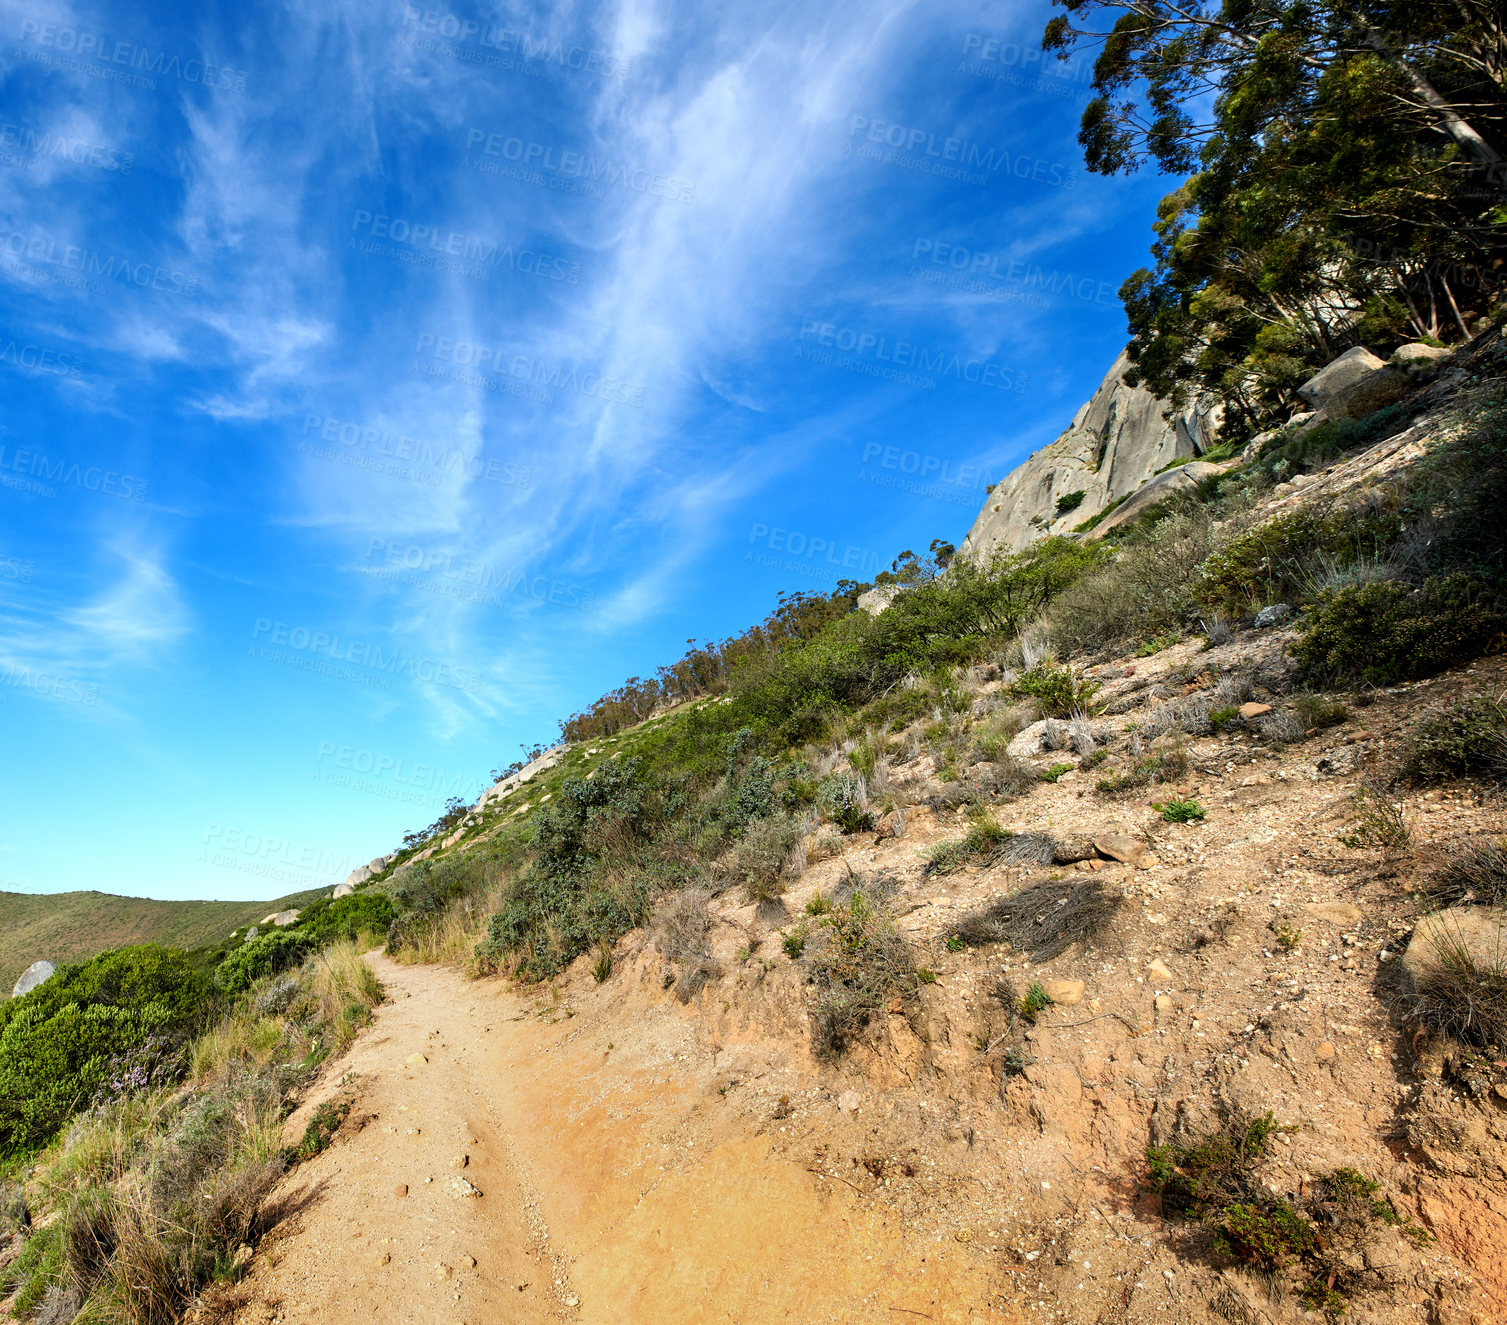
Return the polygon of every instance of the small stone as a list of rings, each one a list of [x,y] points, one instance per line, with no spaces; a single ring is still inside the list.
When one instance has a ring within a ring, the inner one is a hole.
[[[1332,1061],[1336,1055],[1336,1050],[1334,1045],[1330,1040],[1320,1041],[1316,1051],[1316,1056],[1320,1062],[1325,1062]]]
[[[838,1107],[842,1112],[856,1114],[860,1106],[861,1098],[857,1090],[847,1090],[840,1094],[837,1101]]]
[[[421,1066],[427,1064],[428,1060],[424,1054],[416,1052],[407,1057],[404,1061],[406,1066],[415,1067]]]
[[[1041,982],[1044,991],[1053,1003],[1065,1006],[1074,1006],[1082,1002],[1085,986],[1083,981],[1067,980],[1045,980]]]
[[[453,1274],[453,1268],[442,1263],[436,1263],[432,1276],[436,1282],[444,1282],[450,1279]]]
[[[393,1196],[396,1198],[403,1198],[407,1196],[408,1192],[408,1185],[400,1183],[395,1186],[393,1190]]]
[[[566,1307],[574,1308],[580,1306],[580,1300],[577,1296],[572,1294],[564,1299]]]
[[[377,1256],[377,1264],[380,1266],[384,1266],[390,1263],[391,1257],[389,1253],[383,1252]]]
[[[476,1198],[482,1195],[479,1189],[463,1178],[455,1177],[447,1184],[447,1190],[452,1197],[459,1199]]]
[[[449,1166],[453,1169],[459,1170],[467,1167],[469,1162],[469,1156],[463,1153],[452,1157],[449,1162]]]
[[[1160,959],[1155,959],[1146,966],[1148,974],[1160,980],[1172,982],[1175,978],[1171,969]]]
[[[1099,854],[1110,859],[1133,865],[1139,865],[1151,855],[1143,843],[1134,838],[1119,834],[1102,834],[1095,837],[1094,844]]]
[[[1242,704],[1239,709],[1240,716],[1244,719],[1249,720],[1272,712],[1272,705],[1252,701]]]
[[[461,1258],[464,1268],[475,1269],[478,1263],[474,1257],[466,1255]]]
[[[1175,1002],[1169,995],[1159,994],[1154,997],[1154,1007],[1157,1014],[1165,1016],[1173,1013],[1176,1008]]]
[[[972,1241],[973,1236],[970,1230],[966,1229],[961,1229],[955,1235],[955,1240],[961,1243],[967,1243]]]

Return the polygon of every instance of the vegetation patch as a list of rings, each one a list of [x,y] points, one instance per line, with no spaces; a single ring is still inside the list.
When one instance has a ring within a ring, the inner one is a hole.
[[[1124,902],[1122,894],[1096,881],[1082,883],[1046,882],[1021,890],[964,915],[949,933],[962,943],[971,946],[1003,942],[1041,963],[1060,955],[1076,943],[1086,947],[1106,930]]]
[[[1036,700],[1045,716],[1063,718],[1086,708],[1099,688],[1098,682],[1076,678],[1070,668],[1056,665],[1043,659],[1020,674],[1011,684],[1010,693],[1018,698],[1030,697]]]
[[[1434,709],[1416,721],[1405,739],[1404,752],[1399,771],[1401,778],[1414,783],[1431,783],[1459,777],[1482,776],[1498,779],[1507,776],[1507,707],[1501,699],[1478,695],[1465,698]]]
[[[856,888],[844,902],[802,924],[799,954],[815,990],[813,1028],[813,1052],[821,1058],[837,1058],[855,1041],[872,1015],[898,997],[903,1000],[913,997],[923,978],[906,943],[885,910]]]

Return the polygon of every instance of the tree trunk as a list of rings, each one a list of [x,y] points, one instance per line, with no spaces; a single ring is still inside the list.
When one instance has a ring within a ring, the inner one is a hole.
[[[1368,44],[1402,73],[1417,96],[1436,113],[1445,129],[1474,161],[1483,167],[1492,184],[1502,196],[1507,197],[1507,160],[1446,102],[1428,80],[1408,61],[1390,48],[1380,34],[1368,25],[1363,25],[1363,31]]]

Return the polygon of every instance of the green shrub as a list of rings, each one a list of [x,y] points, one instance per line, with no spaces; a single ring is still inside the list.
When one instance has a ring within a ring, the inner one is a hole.
[[[43,1141],[76,1110],[89,1104],[99,1090],[113,1061],[142,1047],[152,1036],[188,1026],[209,1008],[213,990],[208,978],[195,968],[184,953],[154,944],[105,952],[88,962],[64,967],[29,994],[0,1004],[0,1153]]]
[[[1060,762],[1053,764],[1041,772],[1039,776],[1041,781],[1055,784],[1062,775],[1073,770],[1075,766],[1069,762]]]
[[[259,935],[232,952],[214,971],[214,983],[223,992],[234,995],[245,991],[262,977],[285,969],[298,961],[316,946],[310,938],[297,930],[274,930]]]
[[[1058,516],[1065,515],[1078,508],[1086,497],[1086,490],[1079,489],[1065,494],[1056,500],[1056,511]]]
[[[1032,984],[1025,995],[1021,998],[1017,1011],[1021,1019],[1034,1024],[1039,1014],[1054,1002],[1041,983],[1037,981]]]
[[[1186,823],[1204,819],[1208,812],[1194,799],[1175,799],[1167,802],[1154,802],[1152,807],[1159,810],[1164,821],[1171,823]]]
[[[748,899],[753,902],[770,902],[783,894],[786,888],[790,860],[803,836],[802,825],[789,816],[779,815],[758,822],[751,826],[733,853],[729,869],[731,879],[742,886]]]
[[[322,947],[339,938],[356,939],[363,932],[385,933],[396,916],[396,910],[390,898],[379,891],[366,890],[333,900],[326,898],[318,899],[301,913],[297,929],[308,936],[314,945]]]
[[[867,899],[861,891],[853,891],[847,902],[799,927],[809,926],[795,955],[801,955],[816,991],[813,1024],[813,1050],[818,1057],[832,1058],[842,1054],[871,1016],[894,996],[911,997],[921,980],[907,944],[886,912]],[[786,950],[790,953],[793,934],[785,936]]]
[[[1400,775],[1415,783],[1435,782],[1457,777],[1507,774],[1507,705],[1500,699],[1472,695],[1424,714],[1406,735]]]
[[[1075,711],[1086,707],[1099,687],[1097,682],[1086,679],[1076,680],[1071,669],[1043,660],[1021,673],[1011,685],[1011,694],[1018,698],[1030,697],[1038,700],[1045,717],[1065,717]]]
[[[1383,684],[1429,676],[1448,667],[1502,648],[1507,635],[1507,620],[1494,589],[1478,578],[1463,573],[1429,581],[1419,589],[1393,580],[1322,591],[1293,650],[1309,675],[1322,679]]]

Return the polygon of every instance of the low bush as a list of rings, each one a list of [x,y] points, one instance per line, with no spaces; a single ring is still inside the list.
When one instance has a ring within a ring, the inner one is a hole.
[[[1166,802],[1153,802],[1153,808],[1159,810],[1164,821],[1171,823],[1188,823],[1204,819],[1208,812],[1194,799],[1174,799]]]
[[[870,1017],[897,995],[906,998],[913,996],[922,978],[916,967],[909,947],[886,912],[857,889],[846,900],[810,921],[801,948],[801,956],[815,991],[813,1027],[813,1052],[824,1059],[839,1057],[866,1025]]]
[[[396,916],[396,910],[390,898],[381,892],[366,890],[335,899],[321,898],[300,913],[297,929],[308,937],[315,946],[323,946],[340,938],[354,940],[364,933],[386,933]]]
[[[784,893],[789,881],[804,864],[804,853],[798,849],[804,833],[803,825],[792,816],[780,815],[754,823],[733,852],[728,871],[730,880],[742,887],[749,901],[760,903],[772,902]]]
[[[244,992],[260,979],[283,970],[296,963],[316,945],[307,935],[297,930],[272,930],[246,942],[230,953],[214,971],[214,982],[221,991],[232,995]]]
[[[1404,779],[1415,783],[1430,783],[1458,777],[1485,776],[1500,778],[1507,775],[1507,706],[1501,699],[1474,695],[1431,710],[1415,722],[1406,737],[1399,772]]]
[[[1507,616],[1495,587],[1474,576],[1462,573],[1428,581],[1418,588],[1399,581],[1371,582],[1322,591],[1293,650],[1308,675],[1323,681],[1385,684],[1429,676],[1446,668],[1502,648],[1507,638]]]
[[[1070,668],[1056,665],[1045,659],[1024,671],[1011,684],[1009,693],[1018,698],[1030,697],[1037,701],[1044,716],[1062,718],[1086,708],[1099,687],[1097,682],[1076,678]]]
[[[0,1153],[41,1142],[78,1109],[89,1104],[126,1057],[143,1048],[155,1036],[168,1036],[196,1025],[210,1008],[213,989],[207,977],[181,952],[154,944],[105,952],[87,962],[65,967],[28,994],[0,1004]]]

